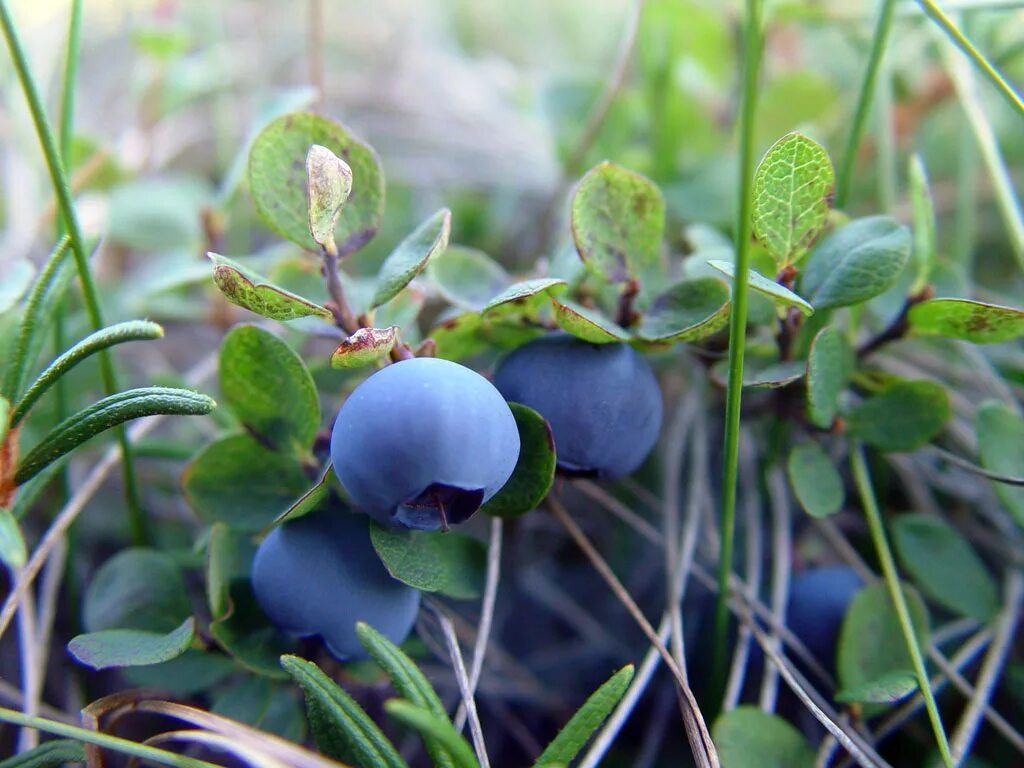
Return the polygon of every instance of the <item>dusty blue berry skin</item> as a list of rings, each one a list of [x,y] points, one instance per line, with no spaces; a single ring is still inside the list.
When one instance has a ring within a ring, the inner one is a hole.
[[[489,381],[470,369],[450,361],[433,358],[415,358],[390,365],[370,376],[353,391],[340,410],[332,432],[331,449],[334,471],[355,505],[382,523],[433,531],[465,520],[502,488],[514,470],[521,446],[516,422],[505,400]]]
[[[391,577],[373,548],[369,534],[369,520],[364,516],[342,511],[313,513],[278,526],[259,545],[252,564],[251,577],[256,598],[265,613],[278,628],[298,637],[319,635],[333,655],[341,661],[365,659],[367,655],[355,632],[356,621],[365,621],[397,645],[403,642],[413,627],[419,609],[420,592]]]
[[[495,374],[495,385],[507,400],[530,406],[548,420],[554,437],[558,466],[565,472],[611,478],[628,475],[639,467],[656,443],[662,423],[662,396],[653,372],[646,360],[631,347],[621,344],[591,344],[563,334],[553,334],[532,341],[515,350],[501,362]]]
[[[804,643],[817,660],[827,669],[834,670],[838,637],[843,619],[850,603],[863,585],[863,581],[854,570],[846,566],[827,566],[806,570],[796,575],[791,581],[787,614],[787,625]]]

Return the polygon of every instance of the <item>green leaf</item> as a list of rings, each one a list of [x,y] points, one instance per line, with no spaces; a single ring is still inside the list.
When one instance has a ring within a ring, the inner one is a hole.
[[[1008,476],[1024,476],[1024,418],[1015,410],[995,400],[987,400],[980,404],[975,412],[974,423],[981,463],[983,467],[992,472]],[[1024,527],[1024,487],[1013,486],[1002,483],[992,483],[995,493],[1018,524]]]
[[[314,241],[329,253],[336,253],[337,249],[334,237],[334,232],[343,207],[351,194],[353,177],[351,167],[329,149],[318,144],[312,144],[306,155],[306,164],[308,199],[308,224],[310,233]]]
[[[358,638],[371,657],[382,667],[397,691],[406,699],[430,712],[440,717],[448,717],[445,708],[434,688],[413,661],[396,645],[365,622],[357,622],[356,631]],[[422,733],[424,744],[433,761],[436,768],[450,768],[453,764],[451,756],[438,739],[428,734]]]
[[[918,684],[916,674],[910,669],[897,669],[884,674],[880,677],[851,688],[844,688],[836,693],[835,698],[836,702],[853,702],[887,704],[898,702],[917,690]]]
[[[817,442],[807,442],[796,446],[790,453],[787,464],[788,476],[797,498],[804,510],[813,517],[826,517],[837,513],[842,507],[845,496],[843,481],[832,461]]]
[[[409,282],[425,269],[431,259],[443,253],[448,245],[451,226],[451,213],[449,209],[443,208],[421,224],[400,243],[384,261],[378,274],[375,292],[371,304],[373,308],[387,302],[400,292]]]
[[[129,249],[154,253],[164,253],[178,249],[192,251],[197,250],[203,238],[201,210],[210,202],[211,192],[207,182],[198,176],[181,174],[131,180],[113,187],[107,198],[107,220],[105,237]]]
[[[810,421],[816,426],[823,429],[831,429],[836,414],[840,395],[846,387],[854,370],[855,361],[853,351],[844,333],[835,326],[826,326],[813,339],[807,361],[807,410]]]
[[[428,269],[428,276],[443,297],[451,304],[470,310],[480,311],[486,307],[492,299],[510,286],[510,279],[505,269],[484,252],[474,248],[450,245],[445,251],[431,260]]]
[[[10,403],[6,397],[0,394],[0,446],[2,446],[7,436],[10,423]]]
[[[634,666],[630,664],[622,668],[596,690],[583,704],[549,744],[534,764],[535,768],[552,763],[569,764],[582,749],[622,698],[634,676]]]
[[[150,549],[135,548],[124,550],[108,560],[94,574],[85,593],[83,607],[83,626],[89,633],[113,629],[133,629],[156,633],[167,633],[177,628],[192,615],[192,608],[181,572],[175,561],[165,553]]]
[[[35,268],[29,260],[21,258],[15,258],[7,261],[0,270],[0,315],[13,307],[29,288],[35,273]]]
[[[352,173],[352,189],[334,232],[339,254],[353,253],[373,238],[379,228],[384,208],[384,177],[379,158],[371,147],[354,138],[344,126],[316,114],[299,112],[281,116],[269,123],[255,138],[249,154],[248,174],[250,190],[258,213],[272,230],[309,251],[320,250],[310,234],[305,159],[309,149],[314,144],[323,146],[345,161]]]
[[[333,315],[325,307],[275,285],[237,262],[209,251],[207,255],[214,265],[214,281],[221,293],[233,304],[270,319],[285,321],[310,316],[331,320]]]
[[[56,768],[67,763],[84,763],[86,759],[84,746],[77,742],[65,739],[47,741],[32,749],[12,756],[0,762],[0,768]]]
[[[849,606],[842,625],[838,644],[837,673],[840,688],[849,691],[879,680],[888,674],[914,668],[904,639],[898,617],[886,584],[878,582],[867,586],[858,592]],[[903,585],[903,590],[919,647],[927,648],[929,633],[928,612],[918,593],[911,587]],[[883,709],[877,706],[864,707],[865,716],[869,718]]]
[[[763,711],[753,706],[748,705],[738,707],[721,715],[714,724],[712,733],[722,768],[813,768],[815,761],[815,754],[801,733],[781,717]]]
[[[230,530],[225,523],[216,523],[211,527],[207,543],[206,562],[206,588],[207,602],[212,620],[223,618],[230,610],[230,580],[236,569],[237,549]]]
[[[921,512],[897,516],[891,524],[893,542],[904,570],[923,593],[940,605],[959,615],[973,618],[985,625],[999,612],[1000,601],[997,587],[983,562],[963,536],[953,527],[939,518]]]
[[[914,280],[909,290],[909,295],[915,295],[928,285],[936,263],[936,228],[934,206],[926,170],[921,154],[914,153],[909,160],[909,193],[911,204],[913,243],[912,256],[915,273]]]
[[[67,289],[71,272],[70,264],[67,259],[69,239],[65,237],[58,244],[50,255],[33,286],[26,303],[15,344],[10,359],[6,361],[6,374],[3,379],[3,396],[13,403],[25,387],[28,371],[41,347],[55,306],[62,301]]]
[[[929,300],[916,304],[909,309],[908,318],[911,332],[916,335],[939,335],[979,344],[997,343],[1011,340],[1024,335],[1024,310],[963,299],[943,298]]]
[[[826,223],[835,180],[833,168],[827,152],[813,140],[798,133],[790,133],[777,141],[766,153],[759,164],[754,177],[752,218],[754,234],[770,254],[779,270],[799,261],[807,251]]]
[[[290,684],[282,684],[264,677],[248,676],[218,691],[210,706],[211,713],[239,721],[289,740],[300,742],[304,740],[306,728],[305,717],[301,701],[296,695],[297,691]]]
[[[248,430],[266,444],[278,449],[304,453],[312,443],[320,424],[320,404],[315,384],[302,359],[283,341],[271,333],[253,325],[240,325],[232,329],[222,341],[219,370],[220,386],[226,404]]]
[[[308,488],[308,480],[295,456],[274,451],[264,446],[247,434],[236,434],[221,438],[203,448],[188,465],[183,476],[183,488],[192,508],[207,523],[223,522],[233,529],[256,533],[271,523]]]
[[[333,470],[333,465],[329,461],[321,472],[320,476],[316,483],[297,499],[282,513],[275,519],[269,527],[261,532],[261,536],[267,534],[273,528],[288,520],[293,520],[311,513],[319,509],[329,508],[333,500],[332,493],[332,487],[340,491],[340,482]]]
[[[255,596],[248,573],[231,579],[228,586],[229,610],[222,617],[210,622],[209,633],[221,648],[245,668],[258,674],[279,679],[286,677],[278,662],[281,654],[295,651],[294,641],[272,625],[261,609]]]
[[[397,325],[386,328],[373,328],[367,327],[361,328],[340,343],[336,350],[331,354],[330,363],[331,367],[337,369],[344,369],[364,367],[375,363],[385,358],[390,354],[396,343],[398,334]]]
[[[228,677],[238,672],[238,667],[230,657],[218,652],[208,652],[195,649],[190,649],[178,657],[164,663],[142,667],[128,667],[121,670],[120,675],[133,687],[155,689],[159,689],[169,695],[184,697],[207,691]]]
[[[18,522],[7,508],[0,507],[0,561],[11,571],[21,568],[27,560],[27,551],[24,539]]]
[[[39,398],[59,379],[84,360],[100,351],[121,343],[137,340],[151,340],[163,337],[163,328],[155,323],[147,321],[127,321],[96,331],[74,345],[58,357],[43,371],[16,405],[11,420],[11,425],[17,425],[24,417]]]
[[[97,434],[130,420],[153,415],[206,415],[217,405],[212,399],[204,395],[186,390],[161,387],[146,387],[115,394],[105,398],[63,421],[46,435],[21,461],[15,475],[15,484],[21,485],[58,458],[68,453]]]
[[[627,341],[630,337],[629,332],[595,309],[587,308],[568,300],[562,300],[551,297],[551,302],[554,308],[556,322],[561,328],[574,336],[590,343],[599,344]]]
[[[609,282],[623,282],[642,275],[657,265],[665,221],[665,203],[659,188],[647,178],[617,165],[606,162],[598,165],[586,173],[575,190],[571,204],[571,225],[577,252],[591,270]]]
[[[424,708],[405,700],[394,699],[385,702],[384,707],[387,713],[404,724],[412,728],[425,737],[429,736],[438,740],[452,757],[454,766],[458,768],[479,768],[479,764],[471,748],[464,738],[457,732],[449,720]]]
[[[712,335],[728,325],[730,304],[728,285],[715,278],[698,278],[677,283],[655,298],[642,320],[637,333],[644,340],[659,342],[679,342],[692,343]]]
[[[753,269],[749,269],[747,282],[751,288],[770,297],[776,305],[795,306],[806,316],[813,314],[814,309],[806,300],[784,286],[762,275]],[[708,265],[732,278],[735,273],[735,265],[731,262],[716,260],[708,260]]]
[[[900,381],[856,406],[847,416],[846,420],[848,433],[883,451],[902,452],[913,451],[925,445],[942,431],[952,412],[947,391],[940,385],[931,381]]]
[[[322,672],[315,664],[295,656],[285,655],[280,658],[281,667],[301,686],[305,695],[311,730],[321,751],[329,757],[337,759],[350,759],[362,768],[406,768],[406,764],[393,745],[355,700]]]
[[[506,319],[502,316],[493,318],[474,312],[467,312],[448,319],[432,330],[430,336],[436,344],[436,356],[450,360],[458,360],[492,349],[512,349],[544,333],[543,328]]]
[[[384,527],[374,522],[370,526],[370,536],[374,547],[388,571],[393,577],[421,591],[436,592],[460,599],[477,597],[482,589],[486,558],[486,547],[475,538],[454,532],[426,532]]]
[[[540,414],[525,405],[510,402],[509,406],[515,419],[519,432],[521,448],[515,469],[509,479],[499,492],[481,507],[481,512],[501,517],[517,517],[536,508],[545,498],[553,483],[556,465],[556,458],[550,425]]]
[[[855,220],[832,233],[815,248],[808,259],[800,283],[800,293],[809,300],[816,310],[859,304],[884,292],[895,284],[909,259],[911,242],[909,230],[889,216],[874,216]]]
[[[553,278],[537,278],[514,283],[489,300],[482,309],[483,315],[507,313],[530,314],[548,303],[548,297],[565,289],[568,283],[564,280]]]
[[[195,620],[191,616],[177,628],[166,634],[130,629],[110,629],[76,636],[68,643],[67,650],[78,662],[95,670],[113,668],[150,665],[168,661],[182,655],[191,645],[195,632]]]
[[[784,387],[801,379],[806,375],[806,364],[802,361],[793,360],[789,361],[778,361],[763,367],[745,366],[743,386],[758,389],[772,389]],[[722,361],[726,364],[723,368],[724,375],[722,381],[727,381],[727,361]]]

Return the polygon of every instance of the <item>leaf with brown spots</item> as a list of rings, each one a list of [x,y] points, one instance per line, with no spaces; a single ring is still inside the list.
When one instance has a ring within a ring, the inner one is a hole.
[[[1009,307],[962,299],[942,298],[928,300],[915,305],[909,310],[908,317],[911,333],[917,335],[939,335],[979,344],[1005,342],[1024,335],[1024,311]]]

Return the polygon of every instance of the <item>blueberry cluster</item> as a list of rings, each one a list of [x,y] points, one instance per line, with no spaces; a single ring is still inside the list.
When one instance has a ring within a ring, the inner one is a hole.
[[[521,447],[516,422],[506,401],[520,402],[536,410],[551,424],[559,469],[568,474],[608,477],[624,476],[639,467],[658,439],[662,414],[661,396],[655,376],[643,357],[627,345],[593,345],[566,335],[556,334],[533,341],[511,353],[498,367],[495,384],[462,365],[442,359],[416,358],[393,363],[368,377],[348,397],[335,419],[331,442],[332,465],[353,506],[380,524],[427,531],[445,530],[468,519],[506,484],[516,467]],[[365,621],[399,644],[411,630],[419,605],[419,592],[390,576],[370,543],[368,517],[339,511],[314,513],[277,527],[259,546],[252,567],[252,584],[260,605],[276,626],[296,636],[319,635],[338,659],[359,658],[364,654],[355,634],[356,621]]]

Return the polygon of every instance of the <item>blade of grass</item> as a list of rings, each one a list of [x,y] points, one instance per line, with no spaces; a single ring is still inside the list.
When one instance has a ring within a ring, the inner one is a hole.
[[[756,105],[762,43],[762,0],[746,0],[743,52],[744,68],[739,110],[739,200],[736,230],[736,260],[732,286],[728,364],[729,370],[725,422],[721,547],[718,572],[720,591],[716,602],[711,679],[712,698],[714,711],[719,708],[725,687],[729,613],[727,603],[728,584],[732,568],[738,471],[738,455],[741,396],[743,377],[747,311],[747,287],[752,241],[752,193],[754,166]]]
[[[862,445],[854,442],[850,455],[851,469],[881,566],[901,627],[905,641],[932,726],[944,765],[950,768],[954,765],[947,737],[937,706],[902,589],[900,585],[898,572],[887,540],[881,515],[874,492]]]
[[[916,0],[922,9],[938,26],[953,44],[957,46],[978,70],[982,72],[1001,94],[1020,115],[1024,117],[1024,101],[1002,74],[974,45],[946,13],[932,0]]]
[[[41,145],[54,192],[70,239],[70,244],[77,268],[87,315],[93,330],[99,330],[104,325],[96,288],[91,274],[82,231],[77,216],[66,172],[37,86],[30,70],[25,52],[6,1],[0,0],[0,25]],[[120,426],[115,430],[121,447],[125,496],[133,542],[138,546],[147,542],[145,519],[140,505],[132,451],[124,427]],[[110,353],[104,350],[99,357],[100,368],[105,394],[112,395],[119,389]]]
[[[834,207],[841,209],[847,205],[857,153],[867,124],[867,119],[874,95],[877,78],[892,25],[896,0],[883,0],[874,30],[867,64],[858,97],[853,118],[841,160]]]

